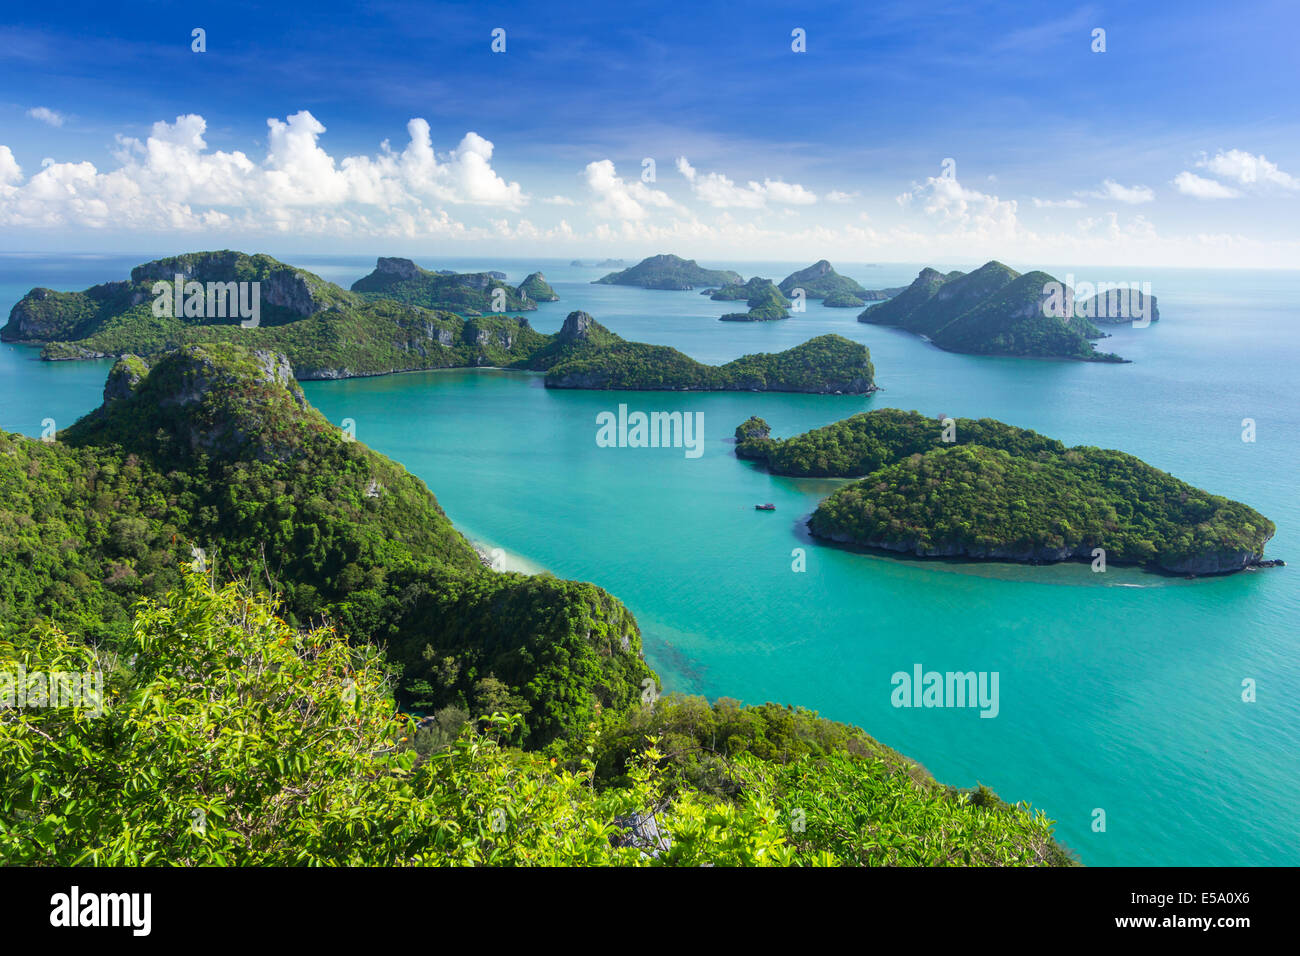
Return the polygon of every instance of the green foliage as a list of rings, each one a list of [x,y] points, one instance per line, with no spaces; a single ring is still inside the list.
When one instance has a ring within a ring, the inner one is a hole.
[[[451,524],[423,483],[395,463],[352,440],[312,409],[278,357],[233,346],[201,346],[164,356],[134,389],[61,433],[56,444],[0,434],[0,634],[11,634],[35,621],[51,621],[92,642],[121,641],[133,601],[176,585],[176,566],[199,547],[222,573],[266,583],[282,595],[291,621],[331,619],[357,640],[386,644],[404,668],[400,694],[439,706],[476,704],[475,682],[492,676],[529,709],[522,737],[533,746],[570,733],[602,708],[611,713],[639,700],[641,683],[648,675],[635,622],[620,603],[593,585],[490,572]],[[461,678],[428,694],[428,666],[418,655],[428,643],[461,660]]]
[[[35,672],[105,673],[103,714],[80,708],[0,709],[0,858],[13,865],[154,865],[763,865],[793,861],[771,803],[752,799],[739,806],[691,793],[665,797],[651,747],[622,788],[595,789],[589,760],[575,772],[501,744],[514,733],[514,719],[494,714],[484,735],[467,728],[448,746],[422,753],[413,740],[414,722],[396,710],[385,690],[385,669],[373,649],[353,646],[327,627],[297,632],[275,616],[275,606],[233,585],[215,592],[202,574],[188,574],[175,592],[138,606],[126,657],[98,660],[86,646],[50,626],[0,646],[0,665]],[[653,813],[673,845],[656,856],[626,838],[625,820],[638,812]]]
[[[447,710],[426,730],[394,707],[381,659],[373,648],[353,646],[331,628],[293,629],[277,616],[275,604],[233,584],[216,591],[204,575],[190,572],[161,600],[140,602],[123,655],[104,655],[48,625],[0,645],[0,669],[103,674],[103,707],[0,708],[0,858],[17,865],[348,865],[613,865],[1036,864],[1069,862],[1052,841],[1049,821],[986,795],[978,801],[937,786],[921,770],[854,729],[781,707],[744,708],[725,700],[711,708],[698,698],[663,699],[606,745],[594,724],[578,737],[590,741],[571,765],[508,747],[519,719],[494,713],[476,731],[461,711]],[[737,786],[729,794],[687,785],[690,749],[724,733],[724,771]],[[618,781],[600,780],[597,762],[617,751],[622,768]]]
[[[1074,862],[1053,840],[1051,823],[1041,814],[1004,803],[984,787],[970,794],[941,786],[921,767],[856,728],[820,718],[812,711],[770,704],[749,708],[725,697],[711,705],[702,698],[671,695],[631,713],[623,725],[599,741],[596,764],[598,778],[619,785],[652,745],[667,791],[723,799],[738,807],[764,806],[782,825],[792,862],[811,864],[830,861],[851,865],[1069,865]]]

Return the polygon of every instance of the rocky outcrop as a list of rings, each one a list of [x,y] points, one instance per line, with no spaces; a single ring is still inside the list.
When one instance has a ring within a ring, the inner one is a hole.
[[[111,369],[103,391],[103,399],[105,403],[120,400],[131,395],[140,383],[148,375],[149,366],[141,357],[133,355],[127,355],[118,360]]]
[[[375,271],[387,275],[391,275],[401,279],[407,280],[416,278],[420,272],[419,267],[410,259],[390,257],[378,257]]]

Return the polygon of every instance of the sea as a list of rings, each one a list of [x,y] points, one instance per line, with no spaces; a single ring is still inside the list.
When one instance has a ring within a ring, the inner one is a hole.
[[[781,350],[831,331],[869,346],[880,390],[869,396],[738,393],[589,392],[545,389],[538,374],[492,370],[447,370],[303,384],[308,398],[330,421],[356,420],[356,439],[398,461],[427,484],[462,533],[517,568],[595,582],[622,599],[638,618],[646,655],[670,692],[797,705],[852,724],[920,763],[945,784],[984,785],[1055,820],[1058,838],[1087,865],[1298,865],[1300,859],[1300,404],[1292,394],[1300,364],[1300,272],[1099,268],[1008,262],[1082,280],[1150,282],[1162,317],[1145,328],[1120,326],[1100,345],[1133,361],[1114,365],[949,354],[914,336],[857,322],[858,309],[830,309],[815,301],[786,321],[721,323],[718,316],[744,307],[698,294],[591,284],[606,271],[557,259],[473,258],[416,258],[426,269],[503,270],[513,283],[540,269],[561,298],[527,315],[539,332],[555,332],[571,310],[582,309],[628,340],[668,345],[708,364]],[[776,477],[734,456],[733,429],[752,414],[765,418],[779,438],[885,406],[936,416],[990,417],[1076,444],[1122,449],[1198,487],[1248,503],[1278,525],[1265,556],[1292,560],[1291,566],[1190,580],[1111,565],[1101,574],[1085,563],[1040,566],[913,559],[857,553],[811,541],[804,524],[818,502],[845,482]],[[0,345],[0,428],[33,436],[70,423],[99,405],[109,362],[43,363],[31,346]],[[34,285],[70,291],[122,277],[155,255],[0,254],[0,305],[6,310]],[[704,454],[691,458],[683,449],[598,446],[598,415],[634,411],[702,413]],[[924,671],[997,674],[998,708],[896,706],[894,674]],[[869,289],[906,285],[922,267],[971,268],[971,263],[833,263]],[[284,255],[278,257],[346,286],[374,268],[374,256]],[[701,265],[780,279],[809,262],[701,261]]]

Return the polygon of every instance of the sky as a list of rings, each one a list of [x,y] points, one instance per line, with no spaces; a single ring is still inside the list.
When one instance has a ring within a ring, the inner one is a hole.
[[[1300,14],[1296,1],[1100,3],[665,3],[368,3],[10,4],[0,15],[0,250],[103,252],[240,248],[246,251],[631,258],[669,251],[713,264],[738,261],[969,262],[1300,268],[1300,59],[1293,48]]]

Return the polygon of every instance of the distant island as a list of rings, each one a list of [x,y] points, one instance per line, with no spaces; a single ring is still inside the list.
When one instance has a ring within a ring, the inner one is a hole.
[[[762,463],[777,475],[860,478],[826,498],[807,522],[813,536],[846,545],[934,557],[959,557],[1041,563],[1074,559],[1095,560],[1098,547],[1108,563],[1143,565],[1171,573],[1194,575],[1222,574],[1262,564],[1265,544],[1276,533],[1274,523],[1244,504],[1197,489],[1127,454],[1088,446],[1068,448],[1054,439],[990,419],[932,419],[915,412],[881,408],[784,440],[772,440],[767,422],[752,417],[736,429],[736,456]]]
[[[972,273],[952,272],[945,274],[926,267],[909,287],[881,304],[867,308],[857,317],[861,322],[899,328],[920,336],[945,350],[971,354],[1070,359],[1103,362],[1125,362],[1118,354],[1097,351],[1091,341],[1105,336],[1082,312],[1060,318],[1050,315],[1050,296],[1044,288],[1059,281],[1043,271],[1021,274],[994,260]]]
[[[583,312],[572,312],[555,335],[540,334],[523,316],[458,314],[390,299],[375,291],[351,292],[270,257],[226,251],[170,257],[134,268],[131,281],[106,284],[70,294],[35,288],[15,306],[0,339],[42,345],[42,358],[50,361],[130,356],[147,364],[151,356],[189,345],[224,343],[284,353],[300,380],[338,379],[436,368],[491,367],[547,372],[546,387],[596,389],[760,390],[863,394],[876,388],[867,348],[837,336],[822,336],[782,353],[747,356],[719,367],[703,365],[674,349],[626,341]],[[245,328],[237,317],[155,315],[152,282],[169,281],[178,273],[198,287],[225,281],[260,281],[261,324]],[[372,278],[395,279],[396,291],[414,298],[443,279],[460,281],[464,275],[443,276],[382,257]],[[519,288],[542,294],[550,285],[536,272]]]
[[[490,272],[477,273],[433,272],[422,269],[409,259],[380,257],[373,272],[352,284],[351,291],[369,299],[387,299],[425,308],[474,313],[527,311],[536,309],[536,301],[547,301],[525,295],[504,281],[504,273]],[[543,280],[542,285],[554,296],[553,291]]]
[[[650,289],[676,291],[689,290],[706,286],[724,286],[744,281],[739,274],[729,270],[711,270],[702,268],[693,260],[685,260],[677,256],[668,254],[649,257],[634,266],[619,272],[611,273],[593,282],[597,284],[626,285]]]
[[[794,272],[779,283],[779,290],[788,297],[793,296],[796,288],[802,288],[806,298],[823,300],[823,305],[831,307],[862,307],[868,299],[868,291],[855,281],[836,272],[829,262],[823,259],[804,269]]]
[[[703,364],[670,347],[628,342],[597,323],[585,312],[571,313],[548,347],[537,352],[525,367],[547,369],[545,384],[547,388],[596,389],[805,392],[827,394],[866,394],[875,390],[874,370],[867,347],[836,335],[823,335],[783,352],[747,355],[718,367]]]
[[[571,260],[570,267],[595,268],[608,268],[615,269],[624,267],[626,262],[622,259],[606,259],[600,262],[590,262],[579,260]]]
[[[559,301],[559,296],[549,284],[542,272],[535,272],[528,275],[516,290],[521,297],[536,302],[548,302]]]

